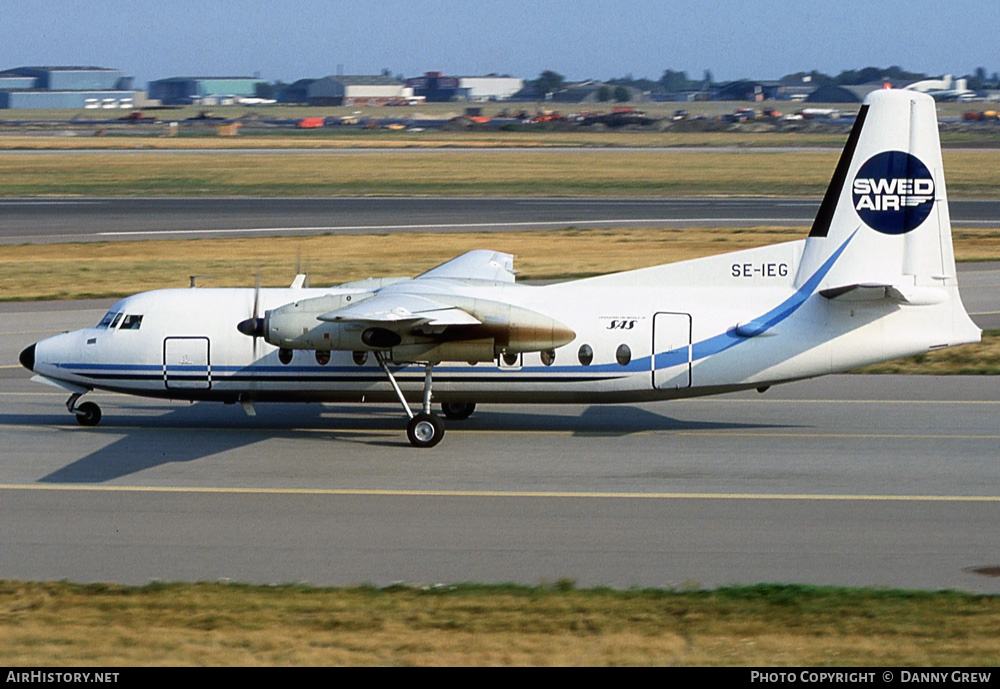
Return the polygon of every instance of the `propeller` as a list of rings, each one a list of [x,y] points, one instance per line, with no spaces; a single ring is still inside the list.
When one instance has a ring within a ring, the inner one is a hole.
[[[251,317],[242,321],[237,324],[237,329],[240,333],[253,338],[253,356],[254,360],[259,359],[259,338],[264,335],[264,318],[259,316],[259,301],[261,282],[259,273],[256,273],[255,280],[254,294]]]

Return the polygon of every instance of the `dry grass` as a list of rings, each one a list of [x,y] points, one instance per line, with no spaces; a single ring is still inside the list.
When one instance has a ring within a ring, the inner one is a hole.
[[[827,589],[796,586],[762,586],[687,592],[574,590],[571,584],[539,588],[503,587],[391,588],[322,589],[228,585],[155,585],[143,588],[7,582],[0,585],[0,664],[9,666],[246,665],[741,665],[769,666],[878,665],[993,665],[997,660],[996,626],[1000,617],[1000,598],[959,594]]]
[[[181,240],[5,246],[0,254],[0,300],[28,300],[98,296],[118,296],[150,289],[188,286],[188,275],[199,275],[199,286],[252,286],[258,271],[264,286],[284,286],[290,283],[298,260],[308,270],[313,285],[329,285],[369,277],[416,274],[470,249],[489,248],[514,254],[521,279],[556,279],[631,269],[804,237],[805,228],[760,227],[756,228],[641,228],[490,233],[405,233],[360,236],[338,235],[274,238]]]
[[[237,155],[149,154],[90,154],[83,156],[41,156],[11,154],[0,157],[0,196],[92,195],[97,196],[146,195],[232,195],[239,196],[352,195],[648,196],[710,193],[781,194],[821,193],[836,162],[836,153],[746,154],[735,167],[732,154],[638,153],[539,153],[531,152],[415,153],[402,151],[391,155],[356,153],[349,155],[300,154],[292,155],[241,154]],[[794,182],[787,180],[790,165],[797,170]]]
[[[313,285],[331,285],[351,280],[390,275],[414,275],[470,249],[488,248],[514,254],[521,279],[557,279],[599,274],[677,261],[803,238],[808,228],[766,227],[743,228],[618,228],[595,230],[566,229],[542,232],[466,233],[404,233],[359,236],[343,235],[233,239],[176,240],[5,246],[0,254],[0,300],[24,300],[80,298],[91,296],[120,296],[150,289],[187,286],[189,275],[199,275],[200,286],[252,286],[258,272],[264,286],[283,286],[290,283],[298,261],[309,271]],[[1000,243],[993,229],[965,229],[954,232],[958,259],[1000,259]]]
[[[651,197],[670,195],[822,195],[840,152],[790,151],[695,153],[654,151],[642,152],[555,152],[551,151],[413,152],[403,150],[392,154],[356,152],[346,156],[319,152],[288,155],[257,153],[203,155],[190,153],[89,153],[85,155],[36,155],[12,153],[0,156],[0,196],[145,196],[450,195],[473,196],[628,196]],[[945,153],[949,193],[955,197],[995,196],[1000,184],[1000,151],[960,151]]]

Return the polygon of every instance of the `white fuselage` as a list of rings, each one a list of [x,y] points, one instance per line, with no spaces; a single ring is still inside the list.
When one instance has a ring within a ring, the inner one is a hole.
[[[677,398],[751,388],[820,375],[979,338],[960,305],[956,286],[942,287],[949,298],[939,304],[911,306],[885,300],[850,302],[823,298],[815,288],[834,260],[797,288],[795,282],[804,242],[799,241],[687,262],[545,286],[466,280],[414,280],[400,283],[407,292],[431,295],[455,293],[531,309],[570,327],[576,337],[553,351],[503,355],[491,363],[441,362],[434,367],[434,399],[438,401],[503,402],[619,402]],[[123,315],[105,325],[67,333],[36,343],[34,371],[52,381],[80,387],[175,399],[236,401],[386,401],[395,396],[371,352],[293,350],[281,360],[277,347],[237,331],[237,323],[253,315],[255,289],[192,289],[152,291],[125,298],[110,310]],[[299,300],[330,294],[361,294],[357,289],[262,289],[257,296],[259,313]],[[410,364],[391,367],[408,399],[420,398],[424,366]]]

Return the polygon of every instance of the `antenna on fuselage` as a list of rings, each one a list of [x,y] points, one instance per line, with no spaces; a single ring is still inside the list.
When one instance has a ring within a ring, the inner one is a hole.
[[[195,281],[199,278],[212,278],[215,276],[204,274],[199,275],[189,275],[190,284],[189,285],[190,288],[194,288],[197,286]]]
[[[308,268],[304,271],[302,268],[301,248],[297,252],[295,268],[296,277],[292,286],[306,288],[310,287],[310,280]]]

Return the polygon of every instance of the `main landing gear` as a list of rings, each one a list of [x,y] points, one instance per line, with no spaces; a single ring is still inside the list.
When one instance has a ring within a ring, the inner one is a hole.
[[[476,403],[452,402],[443,402],[441,408],[444,416],[450,420],[464,420],[470,417],[476,408]]]
[[[409,418],[406,431],[409,442],[417,448],[430,448],[438,444],[444,436],[445,430],[444,424],[440,417],[431,412],[432,378],[434,363],[426,362],[421,412],[416,413],[412,411],[387,364],[383,352],[374,351],[375,359],[386,375],[406,413]],[[453,420],[463,420],[469,418],[477,406],[473,403],[446,402],[441,405],[442,411],[446,418]]]
[[[392,373],[387,366],[383,353],[375,350],[374,355],[377,362],[386,375],[406,413],[409,418],[406,431],[408,439],[413,446],[420,448],[428,448],[433,447],[439,443],[443,437],[445,431],[443,421],[430,411],[433,364],[429,362],[425,364],[425,370],[422,411],[414,414],[410,408]]]
[[[84,426],[94,426],[98,425],[102,417],[102,413],[100,408],[96,403],[88,402],[78,405],[76,403],[83,393],[75,393],[70,396],[66,403],[67,410],[75,416],[78,423]]]

